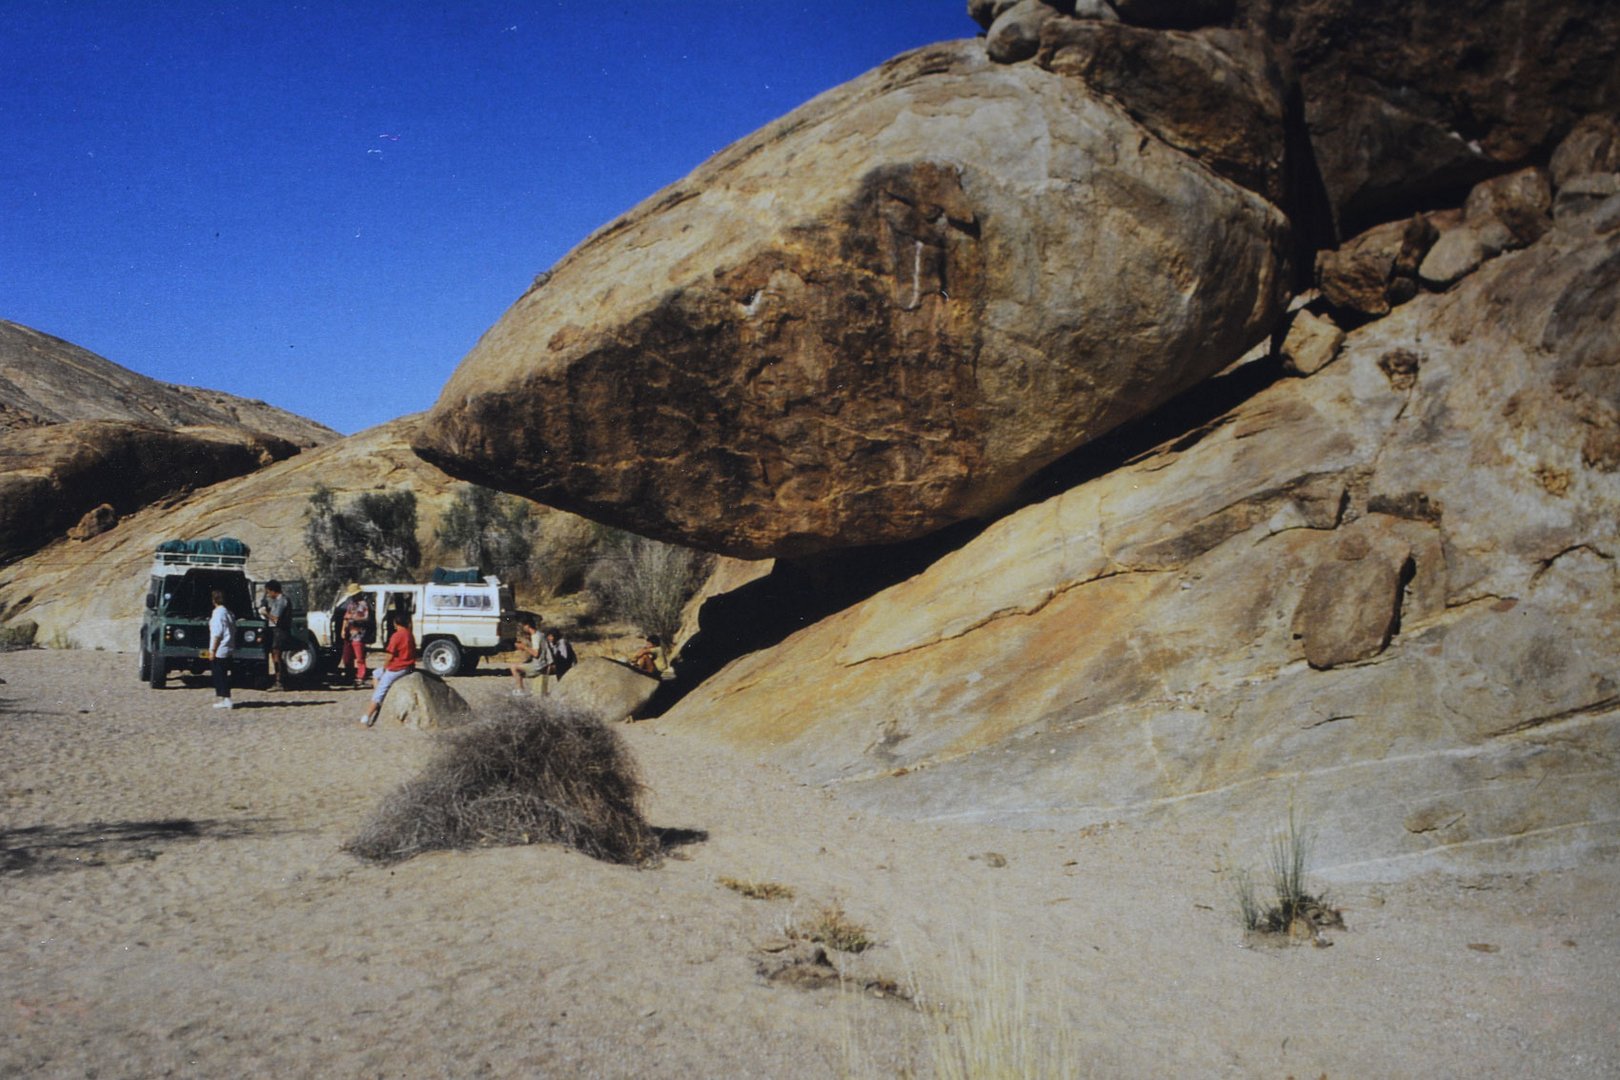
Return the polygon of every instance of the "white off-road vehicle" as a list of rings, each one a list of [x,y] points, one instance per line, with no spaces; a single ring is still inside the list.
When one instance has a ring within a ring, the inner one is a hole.
[[[393,628],[393,613],[409,611],[423,666],[435,675],[450,676],[472,668],[479,658],[512,649],[520,630],[512,588],[491,575],[479,578],[475,572],[438,570],[429,583],[377,583],[360,585],[371,612],[366,641],[367,649],[383,649]],[[310,610],[307,626],[320,648],[324,667],[334,666],[340,654],[343,613],[350,594],[344,592],[323,610]]]

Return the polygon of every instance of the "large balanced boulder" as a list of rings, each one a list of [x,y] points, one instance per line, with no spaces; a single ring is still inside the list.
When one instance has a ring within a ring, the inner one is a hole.
[[[1193,135],[1219,120],[1212,97],[1195,123],[1156,98],[1152,125],[1082,79],[1034,64],[995,66],[972,40],[913,51],[819,98],[733,147],[588,239],[526,293],[465,357],[414,441],[419,453],[448,472],[650,535],[745,557],[789,555],[906,539],[997,510],[1034,471],[1224,367],[1270,330],[1285,299],[1289,229],[1278,207],[1164,140],[1154,128]],[[1277,92],[1244,55],[1233,62],[1231,123],[1238,127],[1257,107],[1237,91]],[[1222,50],[1200,47],[1191,71],[1220,65]]]
[[[1620,675],[1613,664],[1620,621],[1619,339],[1613,329],[1620,278],[1620,231],[1559,226],[1528,248],[1497,257],[1445,294],[1424,294],[1347,335],[1338,359],[1305,378],[1281,379],[1228,414],[1116,471],[1006,517],[923,573],[722,670],[663,717],[747,747],[856,802],[906,816],[1067,827],[1150,815],[1226,822],[1236,851],[1258,846],[1295,805],[1314,831],[1324,875],[1398,876],[1421,869],[1562,866],[1620,845]]]

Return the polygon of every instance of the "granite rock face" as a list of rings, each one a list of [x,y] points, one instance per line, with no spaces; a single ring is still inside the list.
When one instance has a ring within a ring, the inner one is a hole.
[[[163,429],[146,425],[109,421],[76,421],[0,432],[0,563],[32,551],[76,527],[82,517],[104,503],[114,510],[113,520],[159,499],[247,473],[297,453],[297,448],[285,440],[231,429],[211,428]]]
[[[1482,0],[1462,8],[1446,0],[1242,0],[1236,20],[1269,33],[1291,60],[1299,81],[1302,109],[1316,165],[1339,236],[1350,236],[1378,223],[1457,196],[1476,182],[1541,160],[1589,113],[1613,114],[1620,105],[1620,7],[1606,0],[1561,0],[1548,4],[1516,0]],[[1602,134],[1594,131],[1593,145],[1603,144]]]
[[[339,437],[330,429],[268,405],[215,391],[166,384],[140,375],[68,342],[0,319],[0,564],[35,550],[72,529],[81,539],[86,529],[106,529],[145,504],[251,471]],[[110,510],[95,522],[75,523],[104,503]]]
[[[1395,877],[1425,869],[1553,866],[1620,850],[1620,792],[1612,766],[1620,746],[1620,678],[1612,664],[1620,617],[1620,461],[1614,453],[1620,366],[1613,308],[1620,293],[1620,231],[1597,233],[1581,221],[1490,262],[1443,294],[1424,294],[1348,334],[1338,360],[1306,378],[1282,379],[1219,419],[1117,470],[1006,517],[923,573],[728,667],[679,703],[664,719],[748,746],[852,801],[906,816],[1062,827],[1129,818],[1193,815],[1230,822],[1235,844],[1261,843],[1294,804],[1308,812],[1324,876]]]
[[[1224,177],[1261,194],[1276,205],[1287,206],[1285,80],[1268,41],[1256,33],[1217,28],[1191,32],[1154,30],[1112,22],[1058,18],[1043,23],[1036,63],[1043,68],[1076,79],[1090,91],[1118,101],[1135,120],[1169,145],[1182,150]]]
[[[1545,160],[1557,141],[1575,129],[1583,134],[1565,161],[1554,162],[1555,181],[1568,169],[1611,170],[1602,163],[1618,154],[1613,115],[1620,109],[1620,9],[1606,0],[1562,0],[1548,5],[1521,0],[1481,0],[1463,9],[1442,0],[1116,0],[1106,5],[972,0],[968,13],[987,29],[986,52],[999,63],[1019,63],[1037,57],[1048,40],[1071,35],[1106,44],[1101,53],[1139,75],[1152,72],[1151,61],[1121,30],[1155,44],[1158,31],[1243,31],[1266,38],[1280,55],[1291,78],[1301,160],[1292,163],[1300,182],[1290,189],[1288,205],[1317,240],[1330,245],[1388,220],[1460,198],[1470,185]]]
[[[1032,472],[1225,366],[1268,332],[1283,308],[1290,232],[1279,208],[1168,143],[1112,99],[1039,64],[993,65],[972,40],[915,51],[821,97],[735,146],[587,240],[523,296],[462,362],[416,440],[419,453],[448,472],[645,534],[743,557],[790,555],[912,538],[967,518],[992,514]],[[1170,116],[1157,126],[1194,132],[1220,125],[1212,97],[1198,120]],[[1272,86],[1233,53],[1231,82],[1267,95]],[[1194,66],[1209,72],[1225,53],[1200,43]],[[1235,93],[1231,120],[1239,127],[1252,103]]]
[[[304,449],[339,439],[338,433],[315,422],[255,400],[245,399],[218,391],[165,383],[140,375],[74,344],[13,322],[0,320],[0,430],[36,427],[76,420],[110,420],[165,428],[190,427],[238,428],[284,440]]]

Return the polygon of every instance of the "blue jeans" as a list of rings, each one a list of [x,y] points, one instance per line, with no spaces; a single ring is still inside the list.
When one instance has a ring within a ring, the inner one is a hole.
[[[377,703],[381,703],[389,687],[400,678],[414,671],[414,667],[395,671],[382,671],[377,676],[373,694],[371,700]]]
[[[229,657],[215,656],[212,661],[211,671],[216,697],[221,698],[229,698],[231,693],[231,661]]]

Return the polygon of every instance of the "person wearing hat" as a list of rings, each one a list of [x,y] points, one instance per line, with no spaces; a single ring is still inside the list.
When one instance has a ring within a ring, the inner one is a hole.
[[[362,687],[366,679],[366,645],[371,633],[372,615],[366,595],[357,583],[351,583],[345,587],[344,594],[347,598],[342,606],[340,653],[339,666],[340,674],[346,674],[352,670],[355,687]]]

